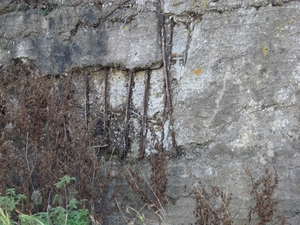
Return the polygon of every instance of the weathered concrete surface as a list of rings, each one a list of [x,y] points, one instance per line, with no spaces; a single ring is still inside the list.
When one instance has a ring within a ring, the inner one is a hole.
[[[270,127],[270,136],[275,131],[289,129],[293,126],[297,126],[297,115],[288,112],[290,107],[298,107],[297,100],[297,92],[299,88],[298,69],[299,48],[298,43],[299,33],[299,25],[296,20],[298,8],[294,7],[283,8],[279,11],[271,7],[258,10],[253,9],[249,10],[240,10],[234,13],[224,14],[207,13],[203,16],[203,20],[195,25],[191,35],[191,41],[185,66],[181,66],[178,61],[172,70],[176,85],[174,85],[174,99],[176,99],[175,116],[178,125],[181,129],[177,139],[178,144],[190,142],[202,144],[216,139],[218,132],[226,136],[225,130],[230,128],[230,134],[224,138],[232,150],[242,147],[247,147],[248,143],[242,141],[247,141],[255,135],[250,128],[256,129]],[[236,133],[244,140],[237,140],[235,135],[231,135],[237,127]],[[248,134],[244,137],[242,129],[246,125]],[[187,121],[191,122],[188,127],[182,127]],[[259,120],[262,113],[266,121]],[[204,134],[199,136],[199,126]],[[267,136],[268,141],[273,138]],[[279,115],[281,120],[276,120]],[[210,138],[206,137],[209,132]],[[287,72],[287,65],[290,72]]]
[[[262,170],[267,161],[277,168],[279,177],[279,187],[275,194],[280,200],[278,213],[286,216],[292,225],[299,225],[300,201],[299,137],[300,59],[300,2],[284,0],[244,0],[195,1],[171,0],[162,2],[167,28],[174,21],[171,57],[170,80],[173,107],[172,122],[164,116],[165,99],[164,68],[160,67],[162,63],[159,26],[157,11],[157,2],[144,0],[108,2],[98,5],[79,0],[58,2],[62,6],[43,16],[43,10],[31,9],[25,12],[18,11],[6,1],[0,4],[1,19],[0,40],[0,60],[4,67],[11,58],[23,57],[35,60],[42,67],[43,74],[60,73],[68,73],[73,67],[81,67],[80,71],[74,74],[76,97],[83,107],[87,102],[85,90],[89,87],[90,120],[99,139],[103,138],[101,128],[105,111],[104,103],[105,77],[108,72],[108,95],[110,122],[110,135],[115,149],[120,151],[124,148],[123,135],[126,126],[124,122],[126,107],[128,100],[129,72],[119,67],[136,70],[130,104],[129,134],[131,151],[126,159],[149,178],[149,166],[144,159],[141,163],[137,162],[141,138],[142,120],[147,71],[142,68],[152,68],[149,91],[145,150],[147,155],[155,150],[151,128],[163,143],[166,150],[174,150],[169,138],[171,131],[175,134],[177,148],[182,154],[178,158],[170,160],[168,166],[169,181],[166,194],[170,199],[170,203],[164,207],[171,224],[193,224],[194,198],[188,194],[195,183],[199,181],[206,185],[218,185],[223,191],[234,194],[231,208],[237,224],[246,224],[250,200],[250,181],[245,172],[246,167],[255,174]],[[130,190],[125,180],[121,179],[112,184],[107,193],[121,187],[122,191],[117,200],[124,214],[128,205],[138,210],[144,207],[138,196]],[[105,224],[124,224],[124,218],[119,212],[104,219]],[[157,224],[155,215],[148,210],[144,211],[148,224]],[[90,76],[87,84],[85,76]],[[110,67],[105,71],[102,66]],[[78,21],[83,22],[77,26]]]
[[[230,11],[241,8],[254,8],[259,9],[260,7],[264,7],[269,5],[274,6],[282,6],[287,3],[291,2],[296,0],[250,0],[246,1],[242,0],[198,0],[200,1],[192,0],[172,0],[168,1],[164,1],[164,13],[178,14],[176,15],[185,14],[191,12],[197,12],[203,14],[207,12],[215,12],[222,13],[228,11]]]
[[[245,167],[252,167],[259,164],[265,164],[267,160],[275,163],[280,175],[280,185],[279,198],[283,197],[280,208],[288,214],[292,217],[296,215],[299,208],[299,191],[286,184],[295,182],[299,187],[299,169],[294,159],[299,157],[299,87],[299,58],[300,54],[299,37],[300,25],[296,18],[299,18],[299,2],[293,2],[282,7],[276,7],[269,5],[258,10],[253,7],[237,9],[233,11],[221,13],[209,12],[204,14],[201,21],[184,27],[180,24],[173,29],[180,31],[186,29],[191,39],[185,38],[187,48],[181,58],[177,57],[172,68],[174,109],[175,129],[177,144],[186,150],[186,159],[192,160],[187,167],[191,169],[191,175],[204,179],[215,175],[218,184],[225,187],[237,196],[247,196],[245,186],[246,181],[243,174]],[[240,208],[237,218],[246,211],[240,203],[236,203],[235,207]],[[291,211],[287,213],[287,202],[290,202]],[[200,159],[195,163],[194,158]],[[288,192],[282,190],[286,188]]]
[[[57,8],[53,9],[47,15],[45,10],[31,9],[29,5],[24,9],[22,5],[15,6],[15,10],[1,15],[0,32],[0,41],[1,45],[0,54],[0,61],[7,61],[13,58],[28,58],[36,61],[41,67],[43,74],[63,73],[75,67],[90,66],[96,65],[118,67],[129,69],[156,68],[161,65],[161,57],[159,41],[159,34],[157,13],[153,12],[150,7],[144,7],[143,11],[138,8],[138,3],[135,8],[128,6],[128,1],[121,1],[107,2],[100,5],[92,2],[82,3],[80,0],[77,4],[57,1]],[[1,3],[0,8],[6,9],[10,3]],[[41,8],[43,6],[39,5],[37,7]]]

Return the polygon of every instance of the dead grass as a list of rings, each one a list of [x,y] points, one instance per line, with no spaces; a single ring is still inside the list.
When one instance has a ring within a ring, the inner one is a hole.
[[[275,191],[278,186],[278,176],[276,168],[266,164],[266,165],[262,174],[259,178],[255,179],[249,170],[246,171],[251,180],[252,187],[251,192],[252,197],[255,203],[254,205],[250,207],[248,215],[249,220],[249,224],[253,224],[252,221],[252,217],[255,215],[258,221],[255,225],[265,225],[270,223],[274,223],[278,224],[283,225],[287,224],[287,221],[285,217],[281,215],[276,217],[277,221],[274,219],[279,201],[278,199],[274,197]]]
[[[24,193],[29,200],[34,191],[39,190],[42,195],[42,204],[33,206],[28,200],[25,206],[24,212],[31,213],[39,211],[47,211],[47,206],[52,204],[52,197],[60,191],[53,185],[65,174],[76,178],[75,189],[77,199],[88,199],[82,207],[90,209],[92,217],[96,220],[102,220],[102,193],[109,183],[119,175],[115,170],[112,176],[113,168],[103,162],[93,146],[102,146],[95,137],[92,129],[87,122],[88,118],[87,112],[81,104],[74,98],[76,90],[73,81],[73,77],[76,71],[69,73],[67,77],[53,76],[42,77],[39,68],[32,61],[24,59],[15,59],[6,68],[0,79],[1,112],[0,117],[1,126],[0,153],[0,192],[4,194],[7,188],[12,187],[16,189],[18,193]]]
[[[283,215],[277,215],[277,207],[279,200],[274,197],[275,191],[278,186],[278,177],[277,170],[273,167],[267,164],[258,178],[255,178],[248,168],[246,171],[251,181],[251,195],[254,204],[249,206],[248,221],[248,225],[263,225],[274,224],[282,225],[289,224]],[[234,219],[231,215],[229,206],[232,199],[232,194],[226,194],[218,187],[212,187],[206,190],[200,182],[192,190],[191,194],[195,196],[196,200],[196,206],[194,211],[194,215],[196,219],[195,225],[234,225]]]
[[[197,185],[199,186],[194,187],[191,194],[195,195],[196,199],[196,206],[194,212],[195,218],[196,216],[196,221],[195,225],[211,225],[209,224],[218,225],[234,225],[233,219],[229,210],[229,206],[231,199],[231,194],[228,195],[220,190],[220,188],[216,187],[212,187],[209,191],[204,188],[200,188],[201,185]]]
[[[154,148],[156,151],[156,153],[152,153],[149,157],[151,168],[150,183],[142,171],[136,172],[129,166],[127,168],[127,173],[125,174],[125,178],[127,182],[134,192],[135,193],[140,196],[142,202],[148,206],[155,214],[158,218],[160,223],[169,224],[168,219],[163,207],[167,203],[167,199],[165,195],[168,180],[167,179],[167,172],[166,168],[167,164],[167,157],[171,157],[168,152],[164,152],[162,146],[160,142],[156,136],[154,131],[152,129],[152,141],[154,144]]]

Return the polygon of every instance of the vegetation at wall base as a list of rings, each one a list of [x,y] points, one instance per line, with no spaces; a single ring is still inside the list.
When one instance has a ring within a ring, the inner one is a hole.
[[[257,221],[258,219],[257,225],[277,224],[284,225],[288,223],[284,215],[277,215],[275,218],[275,215],[279,201],[274,195],[275,191],[278,186],[278,176],[276,168],[266,164],[264,170],[263,174],[258,178],[254,177],[249,170],[246,171],[251,181],[251,195],[255,203],[254,205],[249,207],[249,212],[248,216],[249,220],[249,224],[253,224],[252,221],[252,217],[256,215]]]
[[[265,164],[263,172],[262,171],[257,179],[247,168],[246,172],[251,182],[251,195],[254,205],[249,205],[248,221],[247,225],[285,225],[288,223],[284,215],[277,215],[277,209],[276,207],[280,201],[274,197],[275,190],[278,186],[278,177],[277,170],[269,164]],[[234,218],[230,212],[230,205],[232,198],[232,194],[226,194],[218,187],[212,187],[208,190],[204,188],[200,181],[192,190],[191,194],[195,196],[196,200],[196,206],[194,211],[194,215],[196,219],[195,225],[208,225],[212,224],[217,225],[234,225]]]
[[[0,120],[0,172],[0,193],[6,193],[7,189],[13,188],[18,193],[26,195],[21,212],[26,215],[31,215],[49,210],[49,202],[57,196],[66,196],[65,189],[58,186],[56,182],[66,174],[75,179],[69,187],[73,190],[75,199],[88,199],[80,203],[83,208],[89,209],[90,214],[97,222],[102,220],[103,207],[102,196],[103,192],[110,182],[120,175],[114,171],[114,175],[110,174],[112,170],[109,162],[104,160],[98,155],[98,146],[102,144],[100,140],[95,137],[93,130],[89,125],[87,110],[82,110],[82,106],[75,97],[75,90],[72,71],[67,77],[55,76],[42,76],[38,66],[29,59],[13,59],[0,76],[0,103],[1,107]],[[37,204],[33,204],[33,193],[39,193]],[[65,210],[68,205],[64,199],[62,206]],[[59,206],[57,201],[52,208]],[[108,209],[114,206],[107,206]]]
[[[71,181],[75,179],[67,175],[62,177],[60,181],[55,184],[58,188],[61,188],[65,190],[66,207],[57,206],[48,210],[48,212],[39,212],[35,214],[31,215],[26,214],[22,213],[23,209],[23,204],[26,199],[25,195],[21,194],[16,194],[15,189],[8,189],[5,196],[0,196],[0,224],[7,225],[13,224],[30,225],[55,225],[59,224],[64,225],[85,225],[90,224],[89,213],[88,209],[83,208],[79,208],[83,201],[78,201],[73,198],[68,202],[67,186]],[[53,200],[56,201],[56,199]]]
[[[119,188],[112,195],[105,198],[110,200],[104,203],[104,193],[107,194],[112,182],[120,178],[121,172],[111,166],[111,158],[114,154],[114,149],[99,156],[100,147],[103,143],[102,139],[97,138],[90,121],[89,102],[86,98],[83,104],[78,98],[73,74],[80,73],[80,69],[71,72],[66,76],[54,75],[42,76],[39,68],[32,60],[25,59],[13,59],[10,65],[6,66],[0,77],[0,209],[0,224],[6,224],[59,224],[101,224],[104,216],[119,209],[122,212],[115,199],[119,192]],[[153,143],[153,153],[143,160],[149,160],[150,170],[149,177],[127,165],[123,172],[128,185],[136,196],[140,197],[141,203],[149,208],[157,217],[160,224],[170,224],[169,219],[164,209],[167,203],[166,193],[168,178],[167,165],[170,154],[163,150],[161,141],[152,130],[151,139]],[[278,200],[274,196],[274,192],[278,185],[278,177],[277,172],[273,167],[266,167],[260,177],[247,172],[252,186],[251,193],[254,204],[249,207],[249,225],[287,224],[285,217],[280,215],[276,215]],[[192,191],[196,204],[194,214],[196,221],[195,225],[201,224],[228,225],[234,224],[234,219],[231,215],[229,208],[232,196],[225,194],[218,186],[205,189],[200,185]],[[141,223],[146,224],[146,217],[138,210],[127,207],[130,212],[135,215]],[[211,204],[217,198],[220,205]],[[109,146],[109,140],[104,142]]]
[[[231,193],[229,196],[217,187],[212,187],[210,191],[203,188],[201,189],[198,185],[192,189],[192,194],[196,196],[196,206],[194,211],[194,215],[197,220],[196,221],[195,225],[207,225],[211,224],[222,225],[233,225],[234,223],[229,209],[229,205],[231,200]]]

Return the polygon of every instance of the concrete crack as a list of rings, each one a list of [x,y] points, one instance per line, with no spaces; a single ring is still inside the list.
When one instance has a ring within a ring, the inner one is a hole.
[[[190,50],[190,45],[192,41],[192,38],[194,30],[195,23],[193,21],[189,24],[188,29],[188,38],[186,46],[186,49],[184,55],[184,59],[183,64],[185,67],[187,60],[188,54],[189,48]]]
[[[75,36],[77,32],[79,27],[84,24],[82,22],[80,19],[76,24],[74,28],[70,30],[70,35],[68,40],[72,37],[70,36]]]
[[[215,101],[216,105],[216,107],[212,116],[209,121],[208,126],[210,126],[215,117],[219,111],[220,105],[221,102],[225,94],[226,90],[226,84],[229,77],[228,73],[227,72],[224,76],[223,81],[222,90],[221,90],[219,95],[216,99]]]

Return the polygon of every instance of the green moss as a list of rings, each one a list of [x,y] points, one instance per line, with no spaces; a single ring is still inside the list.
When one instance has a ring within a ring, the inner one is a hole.
[[[50,12],[50,10],[49,9],[45,9],[43,12],[43,16],[47,16]]]
[[[108,154],[108,152],[104,157],[105,161],[109,161],[111,159],[113,155],[112,154]]]
[[[47,16],[50,12],[58,8],[58,4],[54,3],[50,3],[47,8],[43,10],[43,16]]]
[[[29,10],[29,6],[27,5],[21,5],[18,10],[19,11],[27,12],[25,11]]]

